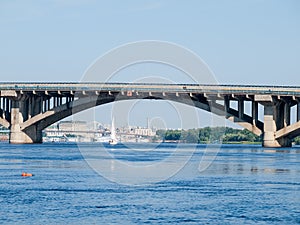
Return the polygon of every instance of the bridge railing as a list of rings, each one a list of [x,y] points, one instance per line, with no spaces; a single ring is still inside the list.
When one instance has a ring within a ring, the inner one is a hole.
[[[222,85],[200,84],[172,84],[150,83],[95,83],[87,82],[83,83],[77,82],[69,82],[47,83],[36,82],[30,83],[23,82],[19,83],[7,82],[9,83],[0,83],[0,90],[31,91],[97,91],[141,91],[174,92],[190,92],[201,93],[224,94],[255,94],[270,95],[293,96],[300,97],[300,87],[296,86],[270,86],[248,85]]]

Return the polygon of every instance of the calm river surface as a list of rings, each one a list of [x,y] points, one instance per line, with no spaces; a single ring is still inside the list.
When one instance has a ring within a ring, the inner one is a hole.
[[[169,223],[194,224],[300,224],[300,147],[277,149],[264,149],[259,146],[235,145],[224,145],[218,150],[218,146],[161,144],[163,145],[144,144],[118,145],[110,148],[97,144],[86,144],[84,152],[75,144],[67,143],[46,143],[39,145],[11,145],[0,142],[0,224],[165,224]],[[159,178],[163,173],[172,167],[186,161],[185,155],[192,155],[183,169],[167,180]],[[201,172],[197,169],[207,151],[217,154],[216,158],[209,157],[204,160],[209,161],[213,160],[209,167]],[[132,173],[128,170],[118,171],[118,161],[135,169],[138,173]],[[105,177],[99,175],[92,164],[88,164],[88,159],[93,159],[94,165],[108,165],[101,169]],[[156,170],[151,174],[151,166],[161,162],[169,158],[160,169],[161,173]],[[33,173],[33,177],[21,177],[22,172]],[[148,167],[147,173],[142,171]],[[131,185],[124,185],[120,183],[128,183]]]

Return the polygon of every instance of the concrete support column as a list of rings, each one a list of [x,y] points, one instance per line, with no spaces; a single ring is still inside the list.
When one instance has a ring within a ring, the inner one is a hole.
[[[44,99],[43,104],[43,113],[47,111],[47,99]]]
[[[53,108],[57,107],[57,97],[53,97]]]
[[[300,102],[298,102],[297,105],[297,121],[299,121],[300,119]]]
[[[225,113],[227,114],[229,110],[230,106],[230,100],[226,97],[225,96],[224,103]]]
[[[2,98],[2,111],[3,109],[2,113],[2,115],[3,113],[2,118],[5,118],[5,100],[6,99]]]
[[[238,102],[238,114],[240,119],[242,119],[244,114],[244,101],[241,99],[239,99]]]
[[[19,113],[20,121],[22,121],[22,122],[27,120],[28,118],[28,100],[21,100],[23,101],[19,101]]]
[[[11,120],[10,135],[9,139],[10,143],[23,143],[24,137],[25,139],[23,132],[21,132],[20,124],[23,122],[23,119],[21,115],[20,114],[20,106],[19,101],[14,100],[12,101],[11,112]]]
[[[39,113],[43,113],[43,97],[39,97],[40,102],[39,109]]]
[[[42,111],[43,101],[42,97],[41,97],[37,96],[39,97],[34,97],[32,100],[32,116],[34,116],[41,113]]]
[[[10,100],[7,98],[5,98],[5,118],[8,119],[9,118],[10,108]]]
[[[28,108],[25,101],[13,100],[11,102],[11,125],[10,129],[9,142],[15,144],[37,143],[42,143],[42,130],[38,130],[36,126],[32,126],[30,127],[26,130],[21,130],[21,124],[23,123],[24,119],[28,113]]]
[[[274,103],[265,103],[264,106],[264,130],[263,147],[290,147],[292,143],[291,144],[291,140],[287,137],[284,137],[279,139],[275,139],[275,135],[276,131],[284,127],[280,126],[279,128],[280,123],[281,125],[283,120],[285,108],[284,106],[283,108],[281,103],[276,104]]]
[[[255,125],[257,125],[258,117],[258,102],[252,101],[252,118],[253,122],[252,120],[253,125],[257,126]]]
[[[275,140],[275,133],[277,129],[276,125],[275,114],[276,107],[273,103],[269,103],[264,105],[264,130],[263,147],[281,147],[277,140]]]
[[[286,102],[288,103],[285,103],[284,108],[284,127],[286,127],[290,125],[290,103]]]

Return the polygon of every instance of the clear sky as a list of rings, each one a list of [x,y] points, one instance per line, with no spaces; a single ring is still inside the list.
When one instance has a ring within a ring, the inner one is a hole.
[[[300,85],[300,68],[299,64],[300,54],[300,1],[294,0],[223,0],[201,0],[187,1],[165,0],[106,1],[86,0],[46,0],[42,1],[26,0],[0,0],[0,75],[1,81],[80,81],[85,71],[94,60],[111,49],[128,42],[144,40],[159,40],[172,42],[184,46],[199,55],[209,66],[214,73],[218,82],[225,84],[249,84]]]
[[[212,69],[220,83],[266,84],[299,85],[300,69],[299,65],[300,53],[300,2],[296,0],[287,0],[283,1],[275,0],[231,0],[223,1],[211,0],[203,1],[199,0],[191,1],[162,0],[110,1],[78,0],[49,0],[42,1],[26,0],[0,0],[0,25],[1,29],[0,42],[0,74],[1,80],[10,81],[76,81],[80,80],[86,68],[98,57],[114,47],[128,42],[153,39],[173,42],[189,48],[200,56]]]

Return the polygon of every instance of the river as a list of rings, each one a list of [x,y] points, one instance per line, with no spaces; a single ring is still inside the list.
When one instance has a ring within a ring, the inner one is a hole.
[[[87,144],[82,147],[71,143],[49,143],[30,145],[12,145],[0,142],[0,224],[145,224],[166,224],[170,223],[189,224],[300,224],[300,147],[273,149],[265,149],[259,146],[251,145],[232,145],[212,146],[180,144],[141,144],[119,145],[109,147],[97,144]],[[21,177],[22,172],[32,173],[33,177]],[[199,171],[200,163],[209,162]]]

